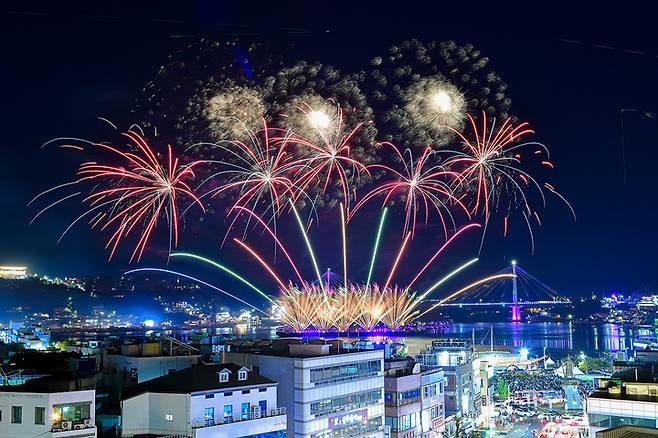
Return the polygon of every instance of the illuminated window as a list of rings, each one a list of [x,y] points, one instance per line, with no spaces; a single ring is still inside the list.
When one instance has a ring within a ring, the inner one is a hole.
[[[173,420],[173,414],[166,414],[165,417],[165,421],[172,422]]]
[[[219,381],[222,382],[228,382],[229,380],[229,373],[224,371],[219,373]]]

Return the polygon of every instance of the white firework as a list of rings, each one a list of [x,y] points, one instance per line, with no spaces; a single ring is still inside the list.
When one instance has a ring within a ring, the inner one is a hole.
[[[332,142],[341,133],[337,131],[340,126],[339,120],[340,116],[340,109],[332,100],[326,100],[319,96],[315,95],[308,95],[304,96],[295,97],[288,103],[284,107],[284,112],[281,116],[281,124],[285,129],[293,132],[299,136],[316,143]]]
[[[422,133],[421,137],[429,137],[434,145],[444,145],[453,137],[455,131],[460,132],[463,128],[468,108],[466,98],[455,85],[438,76],[433,76],[428,78],[424,78],[407,87],[403,92],[403,103],[402,112],[398,111],[392,115],[393,121],[406,130],[411,137]]]
[[[202,114],[208,124],[208,130],[214,141],[225,141],[243,140],[248,133],[257,130],[261,127],[267,112],[267,107],[263,99],[263,93],[255,88],[236,85],[229,82],[218,93],[208,97],[202,110]]]

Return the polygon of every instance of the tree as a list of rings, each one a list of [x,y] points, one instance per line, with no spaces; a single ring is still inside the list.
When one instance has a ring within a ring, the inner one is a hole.
[[[504,380],[500,379],[497,383],[496,388],[496,392],[499,399],[503,400],[507,400],[509,397],[509,385]]]

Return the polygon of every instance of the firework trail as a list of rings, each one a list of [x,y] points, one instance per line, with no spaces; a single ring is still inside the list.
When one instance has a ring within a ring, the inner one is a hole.
[[[346,132],[344,115],[341,107],[337,105],[334,119],[324,119],[323,114],[319,114],[302,109],[300,111],[314,127],[316,134],[310,138],[293,132],[287,137],[275,139],[278,143],[291,143],[296,154],[294,165],[298,167],[294,175],[294,180],[297,187],[295,201],[299,201],[300,195],[314,200],[313,205],[318,200],[329,198],[329,201],[319,201],[323,204],[334,205],[340,198],[343,206],[348,206],[357,185],[365,180],[370,179],[371,174],[368,166],[354,157],[352,145],[355,137],[364,126],[360,123]],[[318,141],[311,139],[316,137]]]
[[[480,215],[484,218],[485,234],[487,225],[493,211],[499,208],[505,214],[504,225],[504,235],[508,233],[508,216],[518,206],[522,211],[533,242],[531,225],[528,218],[533,217],[541,224],[537,211],[533,208],[531,191],[538,195],[544,207],[546,203],[543,187],[531,173],[523,168],[531,160],[540,160],[539,166],[553,169],[548,149],[538,142],[524,142],[519,140],[535,132],[525,122],[517,124],[508,119],[498,126],[495,119],[491,120],[487,117],[483,112],[479,125],[472,116],[467,115],[471,134],[455,132],[462,144],[462,151],[446,151],[451,154],[443,164],[460,175],[456,182],[465,192],[461,198],[468,202],[470,213],[474,215]],[[562,195],[556,192],[552,185],[543,185],[566,203],[573,213],[573,209]],[[524,155],[530,158],[525,160]]]
[[[133,146],[124,150],[108,144],[84,142],[88,150],[109,152],[108,161],[90,161],[82,163],[78,170],[76,180],[49,189],[36,196],[30,204],[43,196],[59,189],[71,186],[82,187],[89,184],[93,187],[84,194],[84,189],[59,199],[41,210],[33,220],[52,207],[67,199],[82,195],[82,203],[88,208],[66,228],[60,239],[80,220],[90,217],[91,226],[110,233],[106,246],[109,251],[109,259],[112,259],[120,243],[131,236],[135,236],[137,241],[129,261],[139,261],[161,217],[165,218],[169,225],[169,251],[178,245],[180,201],[187,199],[204,211],[204,206],[188,183],[195,177],[194,169],[205,163],[201,160],[183,164],[173,153],[170,144],[164,158],[154,151],[143,136],[132,130],[122,134]],[[81,151],[86,147],[79,146]]]
[[[367,203],[377,196],[383,196],[382,207],[399,196],[404,205],[405,221],[403,233],[410,231],[413,237],[419,219],[419,215],[423,215],[423,222],[427,226],[433,211],[439,219],[447,237],[449,224],[454,228],[454,222],[450,206],[455,205],[468,215],[468,210],[461,200],[454,195],[450,182],[461,179],[461,175],[450,170],[445,166],[437,164],[431,159],[435,153],[431,147],[425,147],[419,158],[414,159],[412,151],[408,149],[403,153],[394,145],[390,143],[383,143],[394,151],[397,161],[403,169],[397,170],[389,166],[375,164],[370,167],[383,169],[386,173],[393,176],[392,180],[380,183],[367,193],[363,197],[355,206],[351,212],[352,216]]]
[[[263,119],[262,129],[249,133],[247,143],[238,140],[215,143],[205,143],[193,146],[195,149],[204,148],[217,149],[224,160],[208,160],[208,163],[219,168],[200,183],[199,188],[210,186],[200,198],[221,198],[230,200],[227,210],[228,214],[239,212],[241,207],[250,210],[260,210],[276,225],[276,218],[287,205],[287,200],[294,198],[309,198],[293,179],[294,173],[303,166],[299,161],[295,161],[289,152],[289,135],[282,134],[278,129],[269,128]],[[236,214],[226,232],[228,234],[240,215]]]

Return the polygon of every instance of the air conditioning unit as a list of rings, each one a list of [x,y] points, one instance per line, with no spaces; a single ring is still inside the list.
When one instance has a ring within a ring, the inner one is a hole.
[[[94,421],[91,419],[85,419],[84,422],[85,427],[88,428],[94,427]]]
[[[252,415],[254,419],[262,418],[261,417],[261,411],[260,406],[254,406],[252,409]]]
[[[74,424],[73,429],[76,430],[80,430],[85,428],[86,426],[82,423],[76,423],[78,424]]]
[[[72,430],[72,425],[73,425],[71,421],[62,421],[61,424],[62,430],[67,431]]]

